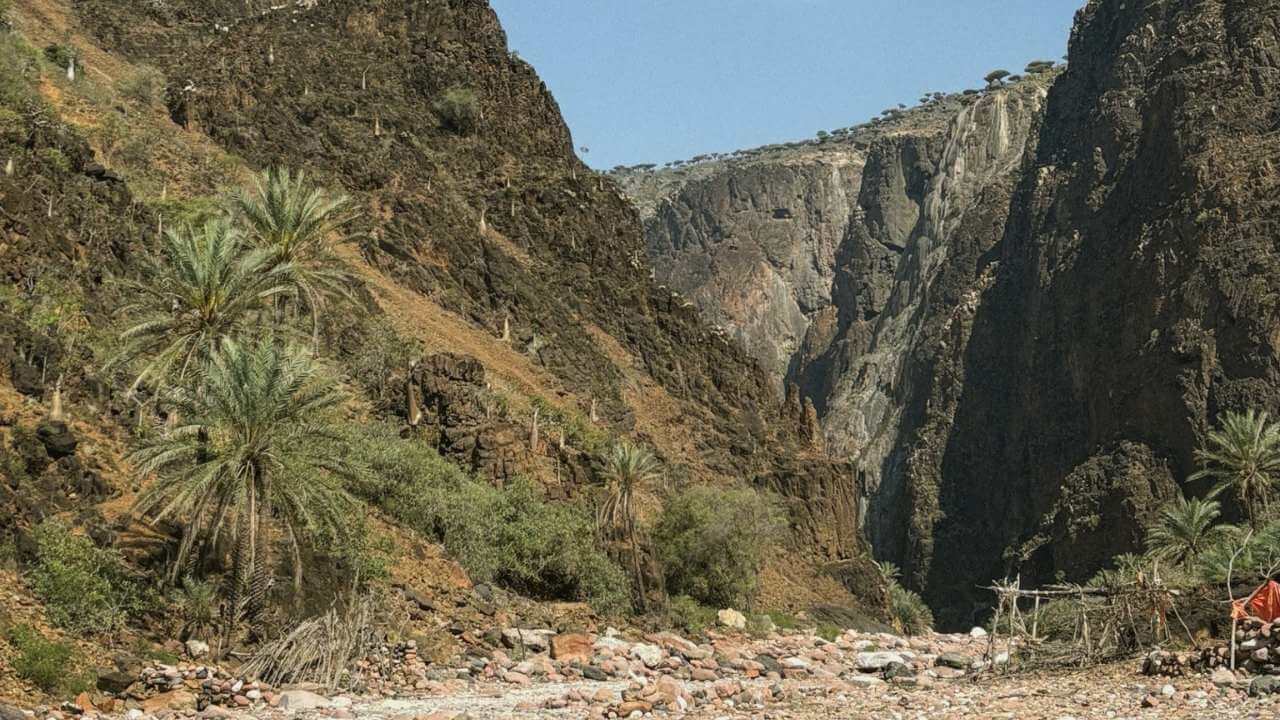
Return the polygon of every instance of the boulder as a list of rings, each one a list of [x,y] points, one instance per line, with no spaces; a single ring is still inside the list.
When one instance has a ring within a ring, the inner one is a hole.
[[[1210,680],[1215,686],[1222,687],[1232,687],[1237,683],[1237,679],[1234,673],[1229,669],[1225,667],[1217,667],[1210,675]]]
[[[549,646],[549,639],[554,633],[549,630],[536,630],[512,628],[502,630],[503,643],[511,649],[522,648],[535,653],[547,652]]]
[[[202,658],[208,655],[210,651],[210,646],[206,642],[196,639],[190,639],[185,642],[184,646],[187,656],[193,659],[197,659]]]
[[[650,644],[640,643],[633,646],[631,650],[631,656],[641,661],[647,668],[652,669],[661,665],[664,659],[664,653],[660,647]]]
[[[0,703],[0,720],[28,720],[26,714],[20,709],[14,706],[4,703]]]
[[[65,422],[46,420],[37,426],[36,435],[45,448],[46,452],[51,459],[56,460],[74,455],[79,442]]]
[[[1249,683],[1248,690],[1248,694],[1254,697],[1273,694],[1280,692],[1280,677],[1272,676],[1260,676],[1255,678]]]
[[[742,630],[746,628],[747,621],[745,615],[737,610],[731,609],[723,609],[717,612],[717,620],[721,626],[738,630]]]
[[[104,669],[98,672],[96,683],[97,689],[103,692],[118,695],[125,693],[137,678],[138,675],[115,669],[108,670]]]
[[[332,704],[328,698],[307,690],[289,690],[280,693],[277,705],[278,709],[291,711],[312,710],[326,708]]]
[[[938,656],[935,661],[935,665],[945,667],[961,670],[965,670],[971,667],[972,663],[972,659],[965,655],[953,652],[947,652]]]
[[[550,638],[550,654],[553,659],[564,661],[586,661],[590,659],[593,653],[593,644],[591,639],[588,635],[580,633],[563,633]]]
[[[858,653],[855,658],[856,667],[861,671],[866,672],[871,672],[880,671],[884,669],[892,663],[905,664],[905,659],[899,653],[880,651],[882,652],[866,652]]]
[[[165,692],[150,698],[142,702],[141,708],[145,713],[156,714],[165,711],[193,711],[196,706],[196,696],[187,690],[177,689]]]

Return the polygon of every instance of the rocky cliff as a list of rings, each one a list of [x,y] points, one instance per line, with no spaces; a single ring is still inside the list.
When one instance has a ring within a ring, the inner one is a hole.
[[[958,304],[953,291],[976,278],[975,263],[998,239],[1018,172],[1052,74],[981,95],[954,96],[824,142],[773,150],[756,157],[700,164],[691,170],[623,173],[624,183],[632,194],[648,201],[647,240],[660,277],[690,298],[705,316],[737,338],[771,370],[778,385],[794,384],[822,418],[826,448],[833,456],[850,459],[867,495],[864,510],[872,540],[884,557],[899,558],[905,549],[899,531],[906,521],[903,449],[934,379],[918,365],[939,343],[940,324],[950,324]]]
[[[878,555],[898,562],[952,623],[968,620],[978,584],[1013,571],[1032,579],[1088,576],[1119,552],[1139,550],[1144,524],[1190,470],[1197,438],[1224,409],[1278,408],[1274,281],[1275,227],[1280,3],[1272,2],[1130,2],[1093,0],[1077,15],[1067,70],[934,109],[932,123],[876,123],[876,137],[861,141],[857,133],[795,150],[699,164],[695,169],[623,173],[625,184],[647,212],[647,241],[660,275],[773,369],[775,383],[795,383],[819,413],[829,451],[854,461],[868,491],[866,521]]]

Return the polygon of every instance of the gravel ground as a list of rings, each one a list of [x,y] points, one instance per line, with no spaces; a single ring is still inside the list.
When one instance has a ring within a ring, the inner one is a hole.
[[[788,699],[763,708],[701,707],[682,717],[699,720],[717,718],[756,718],[810,720],[833,718],[892,720],[980,718],[986,720],[1067,720],[1145,718],[1243,719],[1280,717],[1280,704],[1274,697],[1250,698],[1241,690],[1215,687],[1203,676],[1168,680],[1139,676],[1135,660],[1099,668],[985,678],[936,681],[916,686],[885,684],[860,686],[841,681],[783,680]],[[623,682],[583,682],[555,684],[539,683],[519,688],[499,684],[478,686],[472,691],[443,697],[391,699],[353,706],[355,717],[379,720],[456,717],[464,713],[473,720],[552,717],[573,718],[600,717],[600,710],[581,704],[551,711],[537,707],[574,689],[589,697],[603,688],[617,694],[628,686]],[[656,712],[645,717],[681,717]],[[686,683],[691,690],[700,683]]]

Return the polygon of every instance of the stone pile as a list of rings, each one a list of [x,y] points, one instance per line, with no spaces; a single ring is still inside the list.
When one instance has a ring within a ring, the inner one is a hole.
[[[1280,676],[1280,621],[1270,622],[1249,618],[1238,622],[1235,635],[1235,669],[1251,675]],[[1150,676],[1178,677],[1231,667],[1232,647],[1230,643],[1222,643],[1197,651],[1176,652],[1161,650],[1150,652],[1143,661],[1143,673]]]
[[[182,709],[181,705],[189,705],[198,710],[211,706],[231,708],[252,708],[275,704],[277,696],[275,689],[259,681],[236,677],[224,670],[213,666],[182,663],[177,665],[156,665],[144,668],[137,683],[126,692],[127,697],[141,702],[144,708]]]
[[[429,689],[430,683],[427,664],[418,656],[417,642],[410,640],[394,644],[384,644],[376,648],[365,658],[356,662],[351,675],[351,686],[365,693],[381,695],[392,695]]]

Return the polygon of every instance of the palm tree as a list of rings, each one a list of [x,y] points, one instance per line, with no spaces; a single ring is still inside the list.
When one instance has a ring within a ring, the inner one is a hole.
[[[156,481],[138,498],[137,509],[157,520],[177,518],[186,524],[174,568],[174,577],[182,570],[197,538],[205,538],[214,549],[224,526],[234,539],[234,571],[228,591],[227,640],[242,614],[252,618],[260,612],[271,577],[270,534],[275,523],[291,547],[295,589],[301,586],[300,537],[322,533],[342,538],[354,505],[340,483],[352,474],[326,412],[342,400],[338,392],[322,378],[307,355],[267,338],[249,347],[227,339],[208,365],[206,378],[197,392],[177,390],[174,398],[184,420],[171,431],[141,447],[131,457],[141,473],[157,473]]]
[[[624,442],[618,442],[607,459],[604,473],[607,483],[605,497],[597,511],[597,527],[603,538],[609,541],[620,541],[628,546],[641,612],[647,607],[637,528],[636,496],[637,491],[659,480],[662,475],[661,466],[653,455],[643,448]]]
[[[287,301],[292,299],[312,320],[313,346],[318,345],[320,312],[332,298],[348,296],[348,284],[351,278],[336,255],[336,246],[347,239],[347,227],[356,217],[351,199],[345,195],[329,193],[310,184],[303,172],[292,173],[286,169],[273,168],[259,175],[250,191],[237,193],[232,200],[233,208],[246,225],[250,239],[258,247],[269,253],[271,267],[279,269],[295,291],[293,298],[282,298],[276,309],[281,313]]]
[[[1220,515],[1220,503],[1215,500],[1194,498],[1189,500],[1180,496],[1174,502],[1167,505],[1161,510],[1158,522],[1148,530],[1146,541],[1148,556],[1180,565],[1185,565],[1196,561],[1203,551],[1223,536],[1227,527],[1215,524]]]
[[[901,579],[901,570],[897,565],[889,561],[875,561],[874,563],[883,581],[888,585],[893,585],[899,583]]]
[[[131,323],[121,335],[124,346],[107,364],[108,368],[128,365],[146,357],[130,391],[147,382],[162,390],[169,383],[180,384],[200,370],[226,341],[244,333],[271,298],[287,295],[291,290],[269,266],[266,252],[248,250],[241,236],[220,219],[197,227],[186,226],[167,231],[161,255],[148,258],[140,279],[118,280],[123,292],[134,299],[122,308]]]
[[[1231,488],[1246,512],[1253,527],[1257,528],[1269,504],[1280,473],[1280,423],[1269,423],[1267,413],[1250,410],[1243,413],[1227,412],[1221,429],[1208,432],[1206,446],[1196,450],[1195,458],[1204,467],[1188,478],[1192,480],[1208,477],[1217,481],[1212,491],[1212,497]]]

